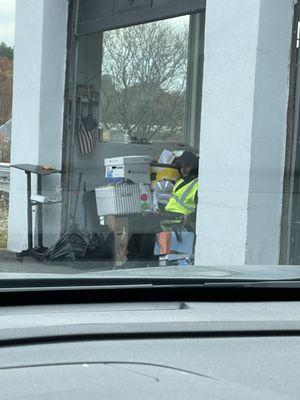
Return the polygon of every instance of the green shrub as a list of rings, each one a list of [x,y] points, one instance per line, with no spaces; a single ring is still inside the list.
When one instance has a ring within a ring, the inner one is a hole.
[[[0,231],[0,249],[2,250],[7,248],[7,231]]]

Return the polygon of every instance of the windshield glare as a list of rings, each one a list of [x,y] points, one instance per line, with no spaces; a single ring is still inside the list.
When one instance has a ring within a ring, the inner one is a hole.
[[[264,271],[264,279],[272,278],[271,266],[281,271],[281,278],[285,278],[283,265],[293,267],[295,272],[286,268],[286,277],[299,277],[296,266],[300,265],[300,137],[299,114],[300,106],[299,45],[300,7],[297,1],[255,1],[231,2],[197,1],[177,0],[145,2],[125,1],[93,0],[30,1],[0,0],[0,273],[18,273],[75,274],[118,270],[125,277],[130,276],[130,269],[165,267],[165,275],[192,276],[198,268],[209,275],[213,268],[234,267],[235,274],[270,266],[270,275]]]

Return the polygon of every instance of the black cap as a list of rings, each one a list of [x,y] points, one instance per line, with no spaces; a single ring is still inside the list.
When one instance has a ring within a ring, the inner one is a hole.
[[[190,151],[184,151],[182,155],[176,160],[176,163],[180,165],[182,162],[190,164],[193,168],[197,169],[198,167],[199,161],[199,157]]]

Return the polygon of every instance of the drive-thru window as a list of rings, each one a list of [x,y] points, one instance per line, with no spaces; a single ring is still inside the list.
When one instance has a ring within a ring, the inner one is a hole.
[[[44,250],[44,245],[59,254],[69,249],[70,240],[80,237],[80,243],[90,243],[89,250],[80,261],[94,257],[99,268],[104,260],[119,265],[138,256],[157,261],[164,254],[181,254],[187,264],[194,261],[198,265],[240,265],[298,263],[298,172],[297,140],[298,79],[298,16],[290,2],[194,0],[33,0],[25,3],[18,2],[16,16],[16,44],[14,54],[14,94],[11,139],[12,143],[8,227],[8,250],[17,253],[31,246]],[[32,176],[30,186],[24,171]],[[170,228],[170,220],[178,224]]]
[[[153,210],[153,194],[158,172],[162,174],[162,180],[166,180],[163,171],[170,174],[170,183],[174,184],[179,175],[176,168],[170,164],[186,150],[199,154],[202,80],[204,41],[205,1],[177,1],[80,1],[74,10],[70,44],[69,77],[71,90],[67,92],[69,108],[66,117],[70,123],[65,125],[63,154],[65,173],[63,177],[63,229],[67,229],[74,220],[81,226],[98,232],[107,228],[115,233],[115,240],[123,238],[126,230],[126,239],[121,251],[113,250],[116,258],[126,260],[126,244],[135,233],[143,235]],[[104,211],[95,201],[95,188],[104,187],[101,196],[116,196],[105,192],[109,185],[120,184],[123,178],[137,185],[144,184],[141,195],[150,197],[148,207],[141,205],[147,209],[123,209],[112,216],[113,210]],[[130,170],[146,168],[146,176],[130,174]],[[164,150],[173,158],[166,160],[160,159]],[[162,166],[156,162],[162,160],[166,165]],[[124,168],[128,170],[130,175],[124,175]],[[120,157],[119,161],[114,161],[114,157]]]

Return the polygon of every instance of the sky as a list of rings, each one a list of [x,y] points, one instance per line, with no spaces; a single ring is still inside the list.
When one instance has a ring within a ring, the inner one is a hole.
[[[15,1],[17,0],[0,0],[0,42],[4,41],[7,45],[14,46],[14,30],[15,8]]]

